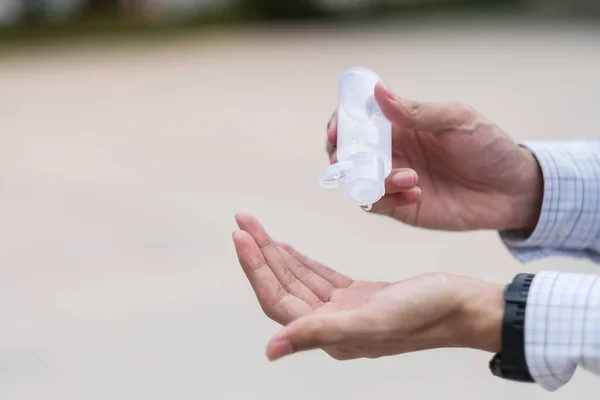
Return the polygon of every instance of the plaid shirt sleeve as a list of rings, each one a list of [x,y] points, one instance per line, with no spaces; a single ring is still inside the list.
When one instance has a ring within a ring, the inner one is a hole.
[[[569,381],[578,365],[600,376],[600,275],[581,274],[544,271],[535,276],[531,286],[527,302],[525,321],[525,355],[528,368],[534,380],[546,390],[553,391],[561,387]]]
[[[595,141],[577,142],[527,142],[522,144],[531,150],[540,164],[544,179],[544,190],[541,214],[536,228],[529,234],[514,232],[501,232],[502,239],[516,258],[523,262],[556,255],[587,258],[600,263],[600,142]],[[547,390],[554,391],[569,381],[579,365],[600,376],[600,275],[590,275],[545,271],[537,274],[532,283],[528,299],[525,320],[525,351],[528,368],[535,381]]]
[[[515,257],[524,262],[555,255],[589,258],[600,263],[600,141],[585,141],[581,142],[527,142],[523,145],[531,150],[539,162],[544,177],[544,189],[541,213],[537,226],[529,236],[516,232],[502,232],[503,240]]]

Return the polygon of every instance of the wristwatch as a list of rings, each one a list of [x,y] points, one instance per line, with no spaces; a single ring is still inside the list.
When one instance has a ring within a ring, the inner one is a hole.
[[[504,293],[505,307],[502,330],[501,346],[501,352],[496,354],[490,362],[489,367],[494,375],[509,380],[521,382],[534,382],[534,381],[528,369],[525,356],[525,345],[524,330],[527,298],[531,284],[535,275],[529,274],[519,274],[513,279],[512,283],[507,286]]]

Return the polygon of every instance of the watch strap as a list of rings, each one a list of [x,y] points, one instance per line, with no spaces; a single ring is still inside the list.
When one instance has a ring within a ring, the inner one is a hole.
[[[494,375],[510,380],[522,382],[534,382],[527,366],[525,354],[525,324],[526,306],[529,290],[535,275],[531,274],[518,274],[507,287],[504,294],[505,304],[505,310],[502,329],[502,345],[501,352],[495,355],[489,365],[491,370]]]

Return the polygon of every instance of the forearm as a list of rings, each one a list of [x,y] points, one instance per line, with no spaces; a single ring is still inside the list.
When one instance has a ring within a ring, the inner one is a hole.
[[[600,376],[600,275],[589,275],[554,272],[541,272],[535,276],[530,288],[525,311],[525,320],[523,345],[528,369],[533,379],[545,389],[551,391],[559,388],[569,381],[579,365]],[[502,328],[505,309],[504,294],[505,286],[474,280],[461,286],[460,311],[457,315],[452,326],[456,342],[459,346],[497,353],[502,351]]]
[[[452,327],[455,342],[458,346],[495,353],[500,351],[501,345],[501,334],[504,311],[504,285],[486,282],[465,277],[466,283],[461,286],[460,292],[459,311]]]

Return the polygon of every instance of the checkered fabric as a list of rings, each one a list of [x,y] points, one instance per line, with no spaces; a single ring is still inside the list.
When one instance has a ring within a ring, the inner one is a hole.
[[[600,263],[600,141],[567,142],[526,142],[522,144],[534,153],[542,169],[544,180],[544,190],[541,214],[536,227],[532,233],[505,232],[501,233],[502,238],[514,256],[523,262],[550,256],[566,256],[589,259]],[[537,274],[533,281],[527,303],[525,322],[525,349],[528,368],[535,381],[547,390],[553,391],[564,385],[572,377],[578,365],[600,376],[600,275],[590,275],[544,271]]]

